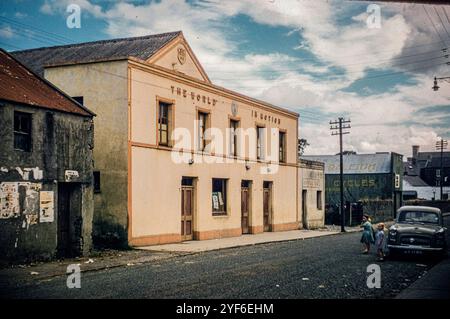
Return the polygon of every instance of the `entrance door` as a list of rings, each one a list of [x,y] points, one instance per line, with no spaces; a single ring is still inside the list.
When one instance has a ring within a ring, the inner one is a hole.
[[[77,256],[81,253],[82,245],[82,217],[81,212],[82,208],[81,185],[76,183],[58,183],[58,194],[57,231],[57,253],[59,257],[73,257]]]
[[[241,220],[242,234],[248,234],[249,232],[249,217],[250,195],[250,191],[249,182],[247,181],[242,181],[241,188],[241,216],[242,214]]]
[[[302,223],[303,229],[308,229],[308,223],[307,204],[307,190],[303,190],[302,193]]]
[[[189,182],[182,182],[182,184],[191,184],[189,185],[182,185],[181,192],[181,234],[182,240],[193,240],[193,189],[192,180]]]
[[[271,231],[272,212],[271,197],[272,183],[270,182],[264,182],[263,191],[263,227],[265,232],[270,231]]]
[[[58,184],[58,202],[57,223],[58,227],[57,238],[57,251],[59,257],[70,257],[71,253],[71,246],[70,219],[70,200],[71,190],[69,185],[62,183]]]

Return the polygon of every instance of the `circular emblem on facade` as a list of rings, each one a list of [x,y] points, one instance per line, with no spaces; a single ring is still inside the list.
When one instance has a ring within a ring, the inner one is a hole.
[[[236,116],[238,112],[238,107],[237,103],[233,101],[231,105],[231,111],[233,116]]]
[[[179,49],[178,47],[178,54],[177,56],[180,63],[181,64],[183,65],[185,63],[186,59],[186,51],[185,49],[180,47]]]

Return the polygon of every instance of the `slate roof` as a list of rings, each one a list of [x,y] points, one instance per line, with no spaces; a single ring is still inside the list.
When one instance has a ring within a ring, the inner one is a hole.
[[[39,75],[43,76],[44,72],[44,66],[48,65],[71,64],[110,60],[124,59],[129,57],[133,57],[144,60],[149,58],[170,41],[183,33],[180,31],[136,37],[133,37],[89,42],[59,46],[48,47],[19,51],[10,52],[12,55]]]
[[[377,153],[373,154],[351,154],[343,156],[344,166],[344,174],[367,174],[386,173],[390,173],[391,169],[391,153]],[[317,161],[325,163],[325,174],[339,174],[340,168],[340,155],[323,155],[321,156],[301,156],[302,159]]]
[[[409,184],[410,186],[417,187],[424,187],[429,185],[418,176],[412,176],[404,175],[403,178],[403,180]]]
[[[93,116],[94,114],[71,98],[47,81],[32,72],[2,49],[0,49],[0,100],[12,102],[50,109],[77,114],[85,116]]]
[[[433,157],[430,162],[429,161],[426,167],[427,168],[440,168],[441,164],[441,160],[440,156],[438,157]],[[450,157],[445,157],[443,156],[442,160],[442,164],[444,168],[450,167]]]
[[[431,152],[418,152],[417,160],[421,161],[425,160],[429,160],[433,158],[439,157],[440,159],[440,151],[435,151]],[[450,152],[448,151],[444,151],[443,153],[443,157],[449,157],[450,159]]]
[[[419,175],[418,169],[417,165],[415,165],[410,161],[406,162],[403,162],[404,172],[406,172],[406,174],[411,176],[415,176]]]

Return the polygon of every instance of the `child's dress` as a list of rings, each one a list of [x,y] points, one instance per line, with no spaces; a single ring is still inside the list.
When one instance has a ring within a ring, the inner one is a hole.
[[[385,251],[385,235],[383,230],[378,230],[376,234],[376,241],[375,243],[377,250]]]
[[[373,233],[372,230],[372,226],[370,222],[366,221],[362,226],[363,226],[363,231],[361,239],[361,243],[367,244],[371,244],[374,243]]]

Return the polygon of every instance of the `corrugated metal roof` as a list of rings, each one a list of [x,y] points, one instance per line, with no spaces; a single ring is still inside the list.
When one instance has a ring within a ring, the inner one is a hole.
[[[35,49],[11,52],[13,56],[43,77],[44,66],[50,65],[93,62],[97,61],[119,59],[133,57],[146,60],[154,54],[167,43],[182,33],[180,31],[145,36],[106,40],[59,46],[47,47]]]
[[[73,100],[51,84],[30,71],[6,52],[0,49],[0,100],[4,100],[40,107],[78,114],[85,116],[91,116],[95,114]]]
[[[391,173],[391,153],[377,153],[375,154],[351,154],[343,156],[344,168],[344,174],[364,174],[387,173]],[[340,170],[340,155],[323,155],[321,156],[302,156],[303,159],[325,162],[325,174],[339,174]]]

